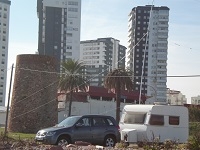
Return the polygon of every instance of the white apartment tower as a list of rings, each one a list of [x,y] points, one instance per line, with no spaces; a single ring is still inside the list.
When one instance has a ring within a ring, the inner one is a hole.
[[[5,106],[6,89],[7,71],[7,66],[8,52],[8,48],[9,30],[9,21],[10,9],[11,1],[5,0],[0,0],[0,63],[1,61],[0,66],[1,71],[0,74],[0,106]]]
[[[73,59],[78,60],[80,55],[80,32],[81,10],[81,0],[37,0],[37,9],[39,21],[39,27],[38,46],[38,50],[39,54],[44,55],[54,56],[58,61],[59,63],[67,60],[68,59]]]
[[[134,73],[134,88],[142,93],[149,97],[146,102],[147,104],[155,102],[167,102],[167,97],[166,93],[167,85],[166,87],[167,77],[166,79],[167,73],[167,64],[168,42],[168,32],[169,12],[169,8],[164,6],[159,7],[155,7],[152,5],[148,5],[144,6],[139,6],[133,8],[129,15],[128,34],[128,48],[126,56],[126,63],[127,67],[131,69]]]
[[[125,59],[126,47],[122,45],[119,44],[120,41],[116,39],[112,38],[98,38],[97,40],[93,40],[81,41],[80,48],[80,60],[83,61],[84,65],[86,66],[86,70],[88,73],[88,75],[91,75],[89,79],[90,81],[90,85],[93,86],[103,86],[104,77],[108,74],[109,71],[116,68],[125,68]]]

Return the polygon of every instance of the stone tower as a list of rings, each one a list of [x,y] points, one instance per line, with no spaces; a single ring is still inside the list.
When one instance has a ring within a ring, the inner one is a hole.
[[[25,55],[18,55],[16,60],[15,75],[12,97],[10,112],[8,127],[8,130],[13,132],[32,133],[36,133],[39,129],[51,126],[57,124],[58,116],[57,106],[58,106],[57,102],[57,98],[58,76],[56,72],[57,62],[53,57],[42,55],[27,54]]]

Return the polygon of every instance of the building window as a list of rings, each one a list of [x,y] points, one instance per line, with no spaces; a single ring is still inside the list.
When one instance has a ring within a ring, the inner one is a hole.
[[[164,116],[162,115],[151,115],[149,123],[151,125],[164,125]]]
[[[179,116],[169,116],[169,125],[179,125]]]
[[[67,33],[67,35],[66,33],[67,37],[72,37],[72,33]]]
[[[78,4],[78,2],[70,1],[69,0],[68,5],[73,5],[77,6]]]
[[[72,52],[66,52],[66,56],[72,56]]]
[[[54,46],[55,51],[57,48],[58,50],[58,46]]]
[[[68,11],[74,12],[78,12],[78,8],[69,8]]]
[[[7,14],[5,13],[4,12],[3,18],[7,19],[5,18],[7,18]]]
[[[72,49],[72,46],[68,45],[67,44],[67,49]]]

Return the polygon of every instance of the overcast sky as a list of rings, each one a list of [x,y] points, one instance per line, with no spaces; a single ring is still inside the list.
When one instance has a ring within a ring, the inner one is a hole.
[[[200,75],[200,49],[199,45],[200,39],[200,21],[199,17],[200,11],[200,0],[124,0],[82,0],[81,36],[81,40],[90,40],[99,38],[110,37],[120,40],[120,44],[121,44],[127,47],[128,23],[128,15],[133,7],[148,5],[153,4],[156,6],[166,6],[170,8],[169,24],[168,53],[168,76]],[[8,68],[10,68],[13,62],[15,65],[16,55],[21,54],[33,54],[37,51],[38,29],[38,21],[36,9],[37,0],[11,0],[10,17],[9,51]],[[167,85],[169,89],[182,91],[190,103],[190,97],[200,95],[200,77],[168,77]],[[10,72],[8,69],[8,80]]]

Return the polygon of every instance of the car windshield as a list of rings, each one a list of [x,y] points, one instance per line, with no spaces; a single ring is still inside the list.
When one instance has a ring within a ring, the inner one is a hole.
[[[73,117],[68,117],[64,120],[55,126],[61,127],[62,126],[68,127],[74,125],[77,121],[78,120],[80,119],[80,116],[71,116]]]

